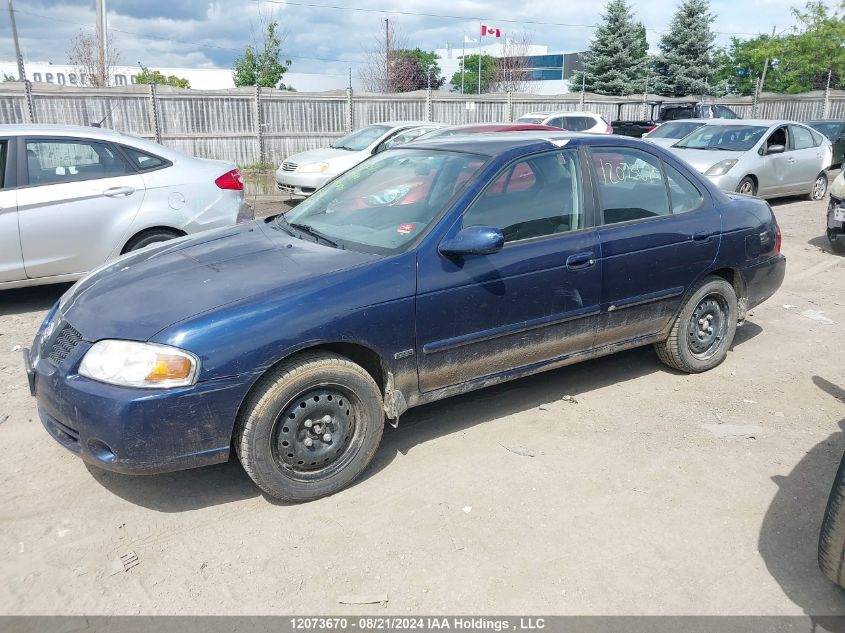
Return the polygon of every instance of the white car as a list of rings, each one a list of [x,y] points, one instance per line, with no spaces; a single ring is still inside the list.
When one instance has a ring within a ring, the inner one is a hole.
[[[670,147],[705,124],[708,121],[700,119],[681,119],[663,123],[647,134],[643,135],[642,139],[652,143],[664,147]]]
[[[599,134],[613,134],[612,128],[602,116],[592,112],[582,111],[571,111],[567,112],[546,112],[525,114],[517,119],[516,123],[538,124],[556,127],[569,131]]]
[[[372,155],[389,148],[411,141],[433,130],[443,127],[443,124],[420,121],[390,121],[371,125],[354,131],[331,144],[329,147],[297,153],[286,158],[276,172],[276,179],[278,190],[298,196],[309,196],[331,179],[363,161]]]
[[[76,280],[111,259],[150,244],[250,219],[255,215],[244,199],[243,179],[233,163],[195,158],[146,140],[99,128],[57,125],[0,125],[0,289]]]

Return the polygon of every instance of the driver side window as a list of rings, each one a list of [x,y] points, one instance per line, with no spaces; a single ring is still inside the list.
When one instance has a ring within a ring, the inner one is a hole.
[[[788,140],[786,127],[780,127],[773,132],[766,141],[766,146],[767,152],[771,147],[780,145],[787,149],[788,145]]]
[[[507,242],[511,242],[578,230],[584,227],[584,213],[578,156],[576,150],[564,150],[535,155],[515,162],[505,167],[472,204],[463,217],[463,227],[478,225],[495,227],[501,230]]]

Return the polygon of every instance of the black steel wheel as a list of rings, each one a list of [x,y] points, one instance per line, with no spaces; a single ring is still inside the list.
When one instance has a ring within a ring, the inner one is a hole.
[[[720,277],[711,276],[703,279],[690,290],[682,307],[674,320],[667,339],[654,345],[660,360],[670,367],[690,373],[696,373],[706,371],[720,364],[725,358],[735,336],[738,318],[738,300],[732,284]]]
[[[374,380],[363,368],[346,358],[323,352],[305,352],[282,362],[265,375],[253,389],[242,407],[234,441],[240,461],[251,478],[268,496],[285,501],[307,501],[331,494],[347,486],[361,474],[373,457],[380,442],[384,426],[383,402],[380,389]]]

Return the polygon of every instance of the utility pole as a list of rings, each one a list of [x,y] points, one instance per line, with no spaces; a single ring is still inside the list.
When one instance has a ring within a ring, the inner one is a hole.
[[[24,64],[22,55],[20,49],[12,0],[8,0],[8,7],[13,38],[15,48],[19,79],[22,82],[26,80]]]
[[[768,55],[764,63],[764,66],[759,84],[759,88],[758,89],[760,93],[762,93],[765,82],[768,67],[769,65],[770,59]],[[772,40],[775,36],[776,32],[776,26],[773,26],[772,31]]]
[[[385,17],[385,40],[386,44],[385,53],[385,64],[386,62],[385,71],[385,91],[386,93],[390,92],[390,42],[389,19]]]
[[[99,82],[102,88],[108,86],[108,75],[106,67],[106,15],[105,0],[97,0],[96,27],[96,32],[98,47],[98,68]]]
[[[481,27],[479,23],[479,35],[478,58],[478,91],[477,93],[480,97],[481,93],[481,49],[482,45],[481,32]]]
[[[466,41],[467,37],[464,32],[464,38],[462,47],[461,68],[461,94],[464,95],[464,79],[465,71]]]

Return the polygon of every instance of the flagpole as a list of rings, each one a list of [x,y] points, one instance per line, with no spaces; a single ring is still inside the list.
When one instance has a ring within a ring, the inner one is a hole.
[[[479,22],[479,35],[478,58],[478,95],[482,94],[481,93],[481,50],[482,42],[481,25]]]

